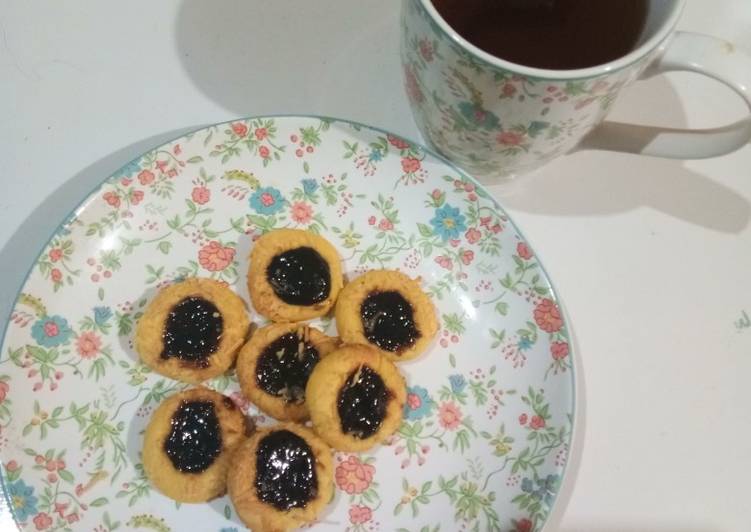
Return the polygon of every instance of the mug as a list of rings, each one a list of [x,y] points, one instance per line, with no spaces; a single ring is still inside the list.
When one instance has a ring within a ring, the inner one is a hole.
[[[621,89],[637,79],[675,70],[693,71],[719,80],[740,94],[751,108],[751,59],[728,42],[701,34],[674,31],[686,0],[651,1],[641,43],[627,55],[603,65],[573,70],[549,70],[517,65],[490,55],[467,41],[448,25],[429,0],[403,0],[401,17],[401,57],[405,88],[416,123],[423,136],[436,150],[486,183],[532,170],[580,146],[683,159],[712,157],[736,150],[751,139],[751,117],[715,130],[678,130],[605,123],[599,126]]]

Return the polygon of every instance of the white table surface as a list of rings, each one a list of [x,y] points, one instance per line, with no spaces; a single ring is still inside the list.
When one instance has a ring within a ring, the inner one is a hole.
[[[715,532],[749,530],[748,480],[751,475],[751,385],[751,327],[744,327],[744,311],[751,316],[751,145],[734,154],[710,160],[683,162],[601,152],[579,152],[559,160],[507,187],[491,187],[540,254],[569,312],[579,346],[579,428],[573,466],[549,529],[590,532],[600,531]],[[189,0],[110,2],[87,0],[72,2],[5,0],[0,3],[0,314],[5,317],[28,266],[59,221],[101,180],[133,157],[187,129],[240,116],[280,113],[320,114],[353,119],[419,139],[402,91],[398,53],[398,2],[326,0],[222,1]],[[656,125],[711,127],[730,122],[746,112],[739,98],[715,82],[689,74],[672,74],[634,85],[620,97],[612,118]],[[751,54],[751,4],[746,0],[690,0],[679,27],[724,37]]]

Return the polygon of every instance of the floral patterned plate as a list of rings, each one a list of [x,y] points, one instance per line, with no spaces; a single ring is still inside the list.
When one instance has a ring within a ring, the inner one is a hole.
[[[568,331],[548,280],[533,252],[496,202],[471,178],[418,145],[378,130],[345,121],[311,117],[272,117],[241,120],[202,129],[149,152],[116,172],[59,227],[33,266],[17,300],[5,334],[0,361],[0,448],[3,489],[19,527],[30,530],[224,530],[243,529],[227,497],[202,505],[179,505],[154,491],[144,477],[140,457],[143,429],[162,398],[186,386],[153,373],[140,363],[132,347],[133,326],[158,288],[187,276],[207,276],[225,281],[248,300],[244,277],[252,241],[261,233],[280,227],[302,228],[323,234],[338,248],[349,277],[373,268],[397,268],[420,278],[437,306],[442,329],[428,354],[401,366],[409,385],[404,424],[389,443],[370,453],[335,455],[335,499],[313,529],[338,531],[539,530],[554,502],[567,458],[572,427],[574,382]],[[211,386],[230,396],[260,424],[270,423],[240,396],[234,374],[211,380]],[[332,334],[336,324],[324,319],[319,324]]]

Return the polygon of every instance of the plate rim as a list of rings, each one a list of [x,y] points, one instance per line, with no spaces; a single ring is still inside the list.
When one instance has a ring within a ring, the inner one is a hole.
[[[338,122],[388,135],[392,135],[400,137],[467,179],[482,190],[492,202],[495,209],[504,214],[514,230],[523,240],[531,243],[494,195],[475,177],[423,142],[411,138],[380,127],[367,124],[354,120],[325,115],[290,113],[272,113],[237,117],[224,121],[201,125],[183,132],[137,155],[115,169],[102,179],[63,217],[40,247],[17,289],[4,323],[0,337],[0,350],[5,343],[12,315],[23,289],[27,284],[39,258],[52,240],[69,221],[79,215],[80,211],[96,198],[100,190],[121,169],[139,160],[145,155],[185,137],[212,127],[222,126],[233,122],[263,119],[318,119],[333,123]],[[570,398],[570,410],[572,429],[567,445],[565,462],[561,468],[561,482],[553,498],[547,518],[542,524],[543,529],[549,524],[551,516],[559,504],[565,481],[571,474],[569,470],[570,458],[574,456],[573,445],[577,439],[577,428],[580,424],[579,420],[577,364],[572,362],[568,380],[571,389]],[[564,323],[573,338],[573,332],[570,319],[556,288],[542,261],[538,259],[538,265],[551,289],[550,297],[561,309]],[[23,530],[17,518],[7,491],[7,485],[3,471],[5,462],[0,452],[0,489],[3,499],[18,531]],[[572,339],[569,343],[571,361],[578,360],[578,345]],[[16,232],[23,230],[23,223]],[[60,185],[65,186],[66,181]],[[538,249],[532,244],[533,249]]]

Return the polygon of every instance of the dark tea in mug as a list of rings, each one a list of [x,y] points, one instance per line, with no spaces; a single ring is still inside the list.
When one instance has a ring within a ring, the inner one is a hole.
[[[545,69],[563,70],[585,68],[604,64],[624,56],[635,48],[644,29],[648,7],[648,0],[431,0],[438,12],[453,29],[469,42],[494,56],[516,64]]]

